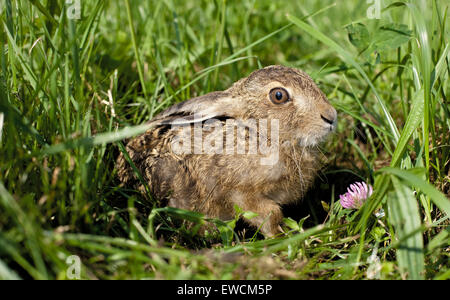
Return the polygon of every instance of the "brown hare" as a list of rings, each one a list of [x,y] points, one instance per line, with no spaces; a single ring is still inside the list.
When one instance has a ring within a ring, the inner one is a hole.
[[[174,105],[158,115],[149,123],[153,126],[147,132],[129,141],[126,147],[129,156],[147,184],[153,197],[165,203],[169,206],[201,212],[208,217],[229,220],[235,216],[235,204],[245,211],[253,211],[258,216],[245,221],[260,229],[265,236],[272,236],[280,232],[280,223],[283,217],[281,206],[301,199],[312,183],[319,168],[317,145],[336,127],[337,113],[326,97],[307,74],[297,69],[281,66],[270,66],[254,72],[235,83],[227,90],[214,92]],[[145,188],[124,156],[120,154],[117,163],[119,179],[126,185],[135,187],[145,193]]]

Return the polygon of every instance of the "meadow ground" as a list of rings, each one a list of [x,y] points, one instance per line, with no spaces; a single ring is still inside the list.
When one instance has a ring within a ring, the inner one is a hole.
[[[383,0],[363,1],[224,1],[142,1],[132,0],[110,1],[37,1],[1,0],[0,12],[0,279],[145,279],[448,279],[450,191],[449,46],[448,2],[443,0],[398,2]],[[198,214],[169,208],[159,208],[134,190],[120,186],[116,177],[115,160],[123,147],[123,140],[144,131],[140,125],[171,104],[216,90],[222,90],[259,67],[280,64],[300,68],[311,75],[339,112],[338,129],[321,148],[324,166],[312,189],[301,204],[286,208],[285,235],[267,240],[238,220],[245,212],[237,214],[236,219],[220,223],[216,233],[200,237],[182,221],[188,220],[200,225],[210,221]],[[374,194],[360,210],[342,209],[339,198],[354,181],[365,181],[374,185]]]

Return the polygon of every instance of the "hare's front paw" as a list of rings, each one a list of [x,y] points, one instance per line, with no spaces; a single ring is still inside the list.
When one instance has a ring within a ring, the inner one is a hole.
[[[282,232],[280,225],[283,218],[283,215],[280,206],[271,200],[264,199],[262,200],[258,200],[258,204],[252,203],[248,203],[242,207],[245,210],[251,211],[257,214],[257,216],[253,218],[245,220],[250,224],[254,226],[259,229],[262,234],[267,237],[272,237],[278,235]]]

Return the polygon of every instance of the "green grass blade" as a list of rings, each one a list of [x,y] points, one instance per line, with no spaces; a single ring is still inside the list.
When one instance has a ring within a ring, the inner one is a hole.
[[[131,33],[132,43],[136,59],[137,67],[140,80],[142,89],[146,100],[148,99],[147,89],[146,86],[144,78],[143,68],[141,59],[140,54],[138,49],[136,35],[133,23],[133,21],[130,4],[129,0],[125,0],[125,3],[128,20],[129,28]]]
[[[428,32],[427,23],[425,19],[425,16],[414,3],[396,2],[386,8],[406,6],[409,10],[415,26],[415,34],[417,39],[416,43],[413,43],[412,54],[417,59],[413,59],[414,66],[412,67],[419,71],[423,89],[424,99],[423,127],[422,128],[426,168],[428,173],[430,165],[429,136],[430,132],[430,126],[432,126],[432,118],[431,114],[433,104],[434,106],[431,90],[433,71],[434,68],[432,58],[431,43]]]
[[[438,81],[438,79],[442,76],[443,78],[446,71],[448,71],[447,64],[446,66],[447,63],[450,59],[450,43],[447,43],[445,48],[435,67],[435,79],[432,84],[432,88]],[[445,80],[444,78],[442,79]]]
[[[416,199],[412,190],[400,181],[396,176],[392,176],[392,180],[394,191],[389,194],[388,202],[388,207],[390,220],[396,231],[397,238],[402,241],[397,250],[396,254],[399,267],[404,276],[409,279],[418,280],[424,278],[424,264],[423,241],[422,232],[417,230],[421,225],[420,215]]]
[[[389,137],[393,138],[393,135],[388,131],[384,128],[381,127],[366,119],[365,119],[356,113],[350,110],[343,105],[339,103],[335,103],[333,104],[336,109],[340,110],[354,118],[362,123],[366,124],[374,129],[375,129],[383,133]]]
[[[18,58],[20,65],[27,76],[30,83],[33,88],[36,89],[37,83],[37,77],[27,62],[27,61],[24,56],[21,49],[17,45],[15,40],[8,28],[6,24],[5,23],[4,28],[6,33],[9,41],[9,43],[14,51],[16,58]]]
[[[0,181],[0,206],[3,206],[2,211],[10,215],[15,217],[15,222],[19,227],[24,234],[25,238],[25,244],[33,259],[37,269],[40,272],[36,274],[37,279],[44,279],[48,278],[47,270],[44,262],[42,250],[39,244],[39,238],[36,231],[34,226],[29,218],[16,201],[6,189]]]
[[[65,151],[71,150],[80,147],[90,147],[98,145],[102,145],[118,141],[138,135],[143,133],[152,127],[148,124],[143,124],[141,125],[126,127],[118,131],[102,133],[92,137],[87,137],[76,139],[72,139],[67,141],[63,143],[57,144],[47,147],[41,151],[40,155],[53,155]]]
[[[414,96],[411,110],[407,118],[405,125],[402,130],[400,138],[391,160],[391,167],[398,167],[404,154],[406,150],[411,137],[414,132],[419,126],[423,120],[424,106],[423,94],[423,90],[419,90]]]
[[[55,19],[48,11],[40,2],[39,0],[29,0],[29,2],[33,4],[43,15],[50,20],[53,24],[58,25],[58,23]]]
[[[438,190],[432,185],[415,174],[416,169],[404,170],[399,169],[395,168],[387,167],[379,170],[380,173],[384,173],[396,176],[406,182],[411,186],[413,186],[418,189],[430,198],[437,207],[444,213],[448,216],[450,216],[450,201]]]

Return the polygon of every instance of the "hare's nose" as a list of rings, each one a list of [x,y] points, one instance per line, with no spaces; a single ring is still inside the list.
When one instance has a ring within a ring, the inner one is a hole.
[[[334,125],[337,121],[337,113],[335,109],[333,107],[326,112],[322,113],[321,116],[322,120],[331,125]]]

